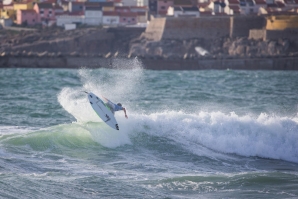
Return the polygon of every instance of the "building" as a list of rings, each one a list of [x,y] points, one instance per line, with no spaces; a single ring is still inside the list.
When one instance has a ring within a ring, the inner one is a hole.
[[[137,24],[137,15],[138,17],[137,13],[131,12],[121,12],[123,13],[119,13],[119,24],[122,25],[132,25]]]
[[[16,11],[19,10],[32,10],[35,3],[33,1],[29,1],[27,2],[22,3],[24,2],[17,3],[16,1],[13,5],[13,9]]]
[[[147,6],[148,4],[148,0],[122,0],[123,7],[124,6]]]
[[[160,16],[167,15],[167,14],[169,7],[173,6],[174,5],[172,0],[158,0],[157,3],[157,12]]]
[[[85,8],[85,6],[84,2],[74,2],[70,1],[68,5],[68,11],[71,12],[75,13],[84,12]]]
[[[9,18],[13,20],[16,20],[16,11],[14,9],[13,3],[5,5],[3,5],[3,8],[1,12],[1,18],[7,19]]]
[[[118,12],[114,11],[106,11],[104,12],[103,13],[103,25],[116,26],[118,26],[120,21],[120,18]]]
[[[57,15],[59,14],[56,15],[56,22],[57,26],[64,26],[66,24],[73,24],[71,23],[79,24],[83,24],[85,21],[85,17],[83,12],[74,12],[72,13],[66,12],[62,14]]]
[[[170,6],[168,10],[168,15],[170,15],[176,17],[198,17],[200,16],[200,12],[198,7],[195,6],[191,7],[172,6]]]
[[[35,25],[39,23],[38,18],[38,14],[35,10],[31,9],[32,10],[18,10],[17,12],[16,19],[16,23],[20,25],[26,25],[30,26]]]
[[[243,15],[254,14],[255,12],[254,13],[255,6],[255,2],[252,0],[240,0],[240,13]]]
[[[46,26],[51,25],[56,22],[55,10],[52,4],[50,3],[38,3],[34,5],[34,9],[38,15],[38,22],[41,23]]]
[[[157,15],[157,0],[149,0],[148,4],[149,10],[149,15],[157,16],[155,15]]]
[[[240,4],[239,0],[227,0],[227,5],[224,10],[226,11],[224,12],[228,15],[239,15],[240,13]]]
[[[102,24],[103,16],[102,8],[100,7],[86,7],[85,10],[85,24],[90,25],[98,25]]]
[[[12,19],[0,19],[0,25],[2,25],[2,27],[8,27],[12,25],[13,23]]]

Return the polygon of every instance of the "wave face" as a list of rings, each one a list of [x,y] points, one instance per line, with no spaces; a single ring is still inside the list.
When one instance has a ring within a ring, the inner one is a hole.
[[[0,84],[2,91],[0,95],[0,168],[0,197],[7,198],[196,198],[238,198],[240,194],[244,197],[269,198],[285,198],[298,197],[297,187],[298,161],[298,126],[297,103],[298,81],[296,72],[238,71],[150,71],[142,69],[142,62],[135,60],[113,60],[113,70],[103,69],[59,70],[45,69],[5,69],[0,72]],[[88,102],[88,98],[83,91],[91,91],[98,95],[102,95],[117,103],[121,102],[127,109],[129,118],[125,119],[123,111],[115,114],[120,127],[119,131],[113,130],[98,117]]]

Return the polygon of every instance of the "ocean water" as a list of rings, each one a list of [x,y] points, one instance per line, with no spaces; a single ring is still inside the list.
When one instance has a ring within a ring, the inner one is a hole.
[[[195,71],[156,71],[144,70],[141,61],[136,60],[114,60],[114,69],[0,69],[0,198],[174,198],[298,198],[298,71],[237,71],[231,70],[219,71],[215,70]],[[84,91],[91,91],[99,95],[103,95],[115,102],[120,102],[127,108],[128,120],[121,111],[115,115],[120,127],[119,131],[113,130],[100,120],[91,107]]]

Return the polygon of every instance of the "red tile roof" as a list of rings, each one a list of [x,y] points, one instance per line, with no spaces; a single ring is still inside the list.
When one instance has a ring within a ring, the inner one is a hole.
[[[266,0],[255,0],[256,5],[266,5]]]
[[[122,12],[120,13],[118,13],[120,17],[137,17],[137,13],[131,12],[126,12],[128,13]]]
[[[238,5],[229,5],[229,8],[233,10],[234,11],[240,10],[240,6]]]
[[[206,3],[208,2],[204,3],[198,3],[198,7],[201,8],[205,8],[211,3]]]

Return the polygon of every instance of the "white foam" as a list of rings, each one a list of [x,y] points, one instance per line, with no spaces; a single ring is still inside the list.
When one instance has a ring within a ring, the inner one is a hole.
[[[273,116],[269,116],[263,113],[256,118],[248,115],[243,116],[239,116],[235,113],[225,114],[221,112],[200,112],[197,114],[188,114],[181,112],[170,111],[170,112],[157,113],[149,115],[138,115],[133,118],[136,122],[135,126],[142,129],[136,129],[136,131],[144,131],[151,135],[165,137],[172,139],[181,144],[192,152],[202,155],[203,152],[202,145],[210,149],[225,153],[232,153],[244,156],[256,156],[266,158],[280,159],[294,162],[298,162],[298,147],[297,143],[298,137],[298,127],[297,118],[292,118]]]

